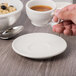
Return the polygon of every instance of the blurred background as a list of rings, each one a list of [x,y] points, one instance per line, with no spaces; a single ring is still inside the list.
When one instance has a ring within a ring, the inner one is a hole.
[[[56,3],[58,9],[62,8],[68,5],[73,4],[73,1],[73,0],[54,0]],[[76,2],[76,0],[74,0],[74,2]]]
[[[55,0],[53,1],[60,2],[66,2],[73,3],[73,0]],[[74,1],[75,1],[76,0],[74,0]]]

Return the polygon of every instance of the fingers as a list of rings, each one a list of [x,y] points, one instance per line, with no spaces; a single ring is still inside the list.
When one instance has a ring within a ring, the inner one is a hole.
[[[60,11],[60,9],[59,9],[55,11],[54,15],[53,20],[54,22],[58,22],[58,18],[55,14],[56,13]]]
[[[63,33],[64,27],[60,24],[58,24],[53,27],[53,31],[59,33]]]
[[[57,16],[54,16],[53,19],[54,22],[58,22],[58,20]]]
[[[57,27],[56,30],[56,32],[60,34],[63,33],[64,28],[62,27]]]
[[[63,23],[63,25],[68,25],[73,24],[73,22],[69,20],[64,20]]]
[[[72,24],[72,31],[74,36],[76,36],[76,24]]]
[[[70,23],[69,25],[64,25],[64,28],[70,30],[71,30],[72,27]]]
[[[64,35],[68,35],[68,36],[72,35],[72,30],[67,29],[66,28],[63,32]]]
[[[53,27],[53,31],[61,34],[62,33],[65,35],[71,36],[69,35],[74,36],[76,36],[76,25],[74,24],[70,21],[63,21],[63,22],[54,26]],[[65,24],[65,22],[66,22],[66,23]]]
[[[54,22],[58,22],[58,18],[55,14],[61,10],[59,9],[57,9],[54,14],[53,20]]]

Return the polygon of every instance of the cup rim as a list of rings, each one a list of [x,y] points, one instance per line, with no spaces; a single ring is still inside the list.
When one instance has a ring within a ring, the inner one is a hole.
[[[17,1],[20,1],[21,5],[21,8],[13,12],[1,15],[0,14],[0,18],[7,17],[11,15],[15,14],[19,12],[23,9],[23,3],[19,0]]]
[[[35,0],[31,0],[27,2],[25,6],[25,7],[34,12],[39,13],[43,13],[41,14],[46,13],[48,13],[53,11],[56,10],[56,5],[55,1],[51,0],[49,1],[51,1],[55,4],[55,8],[54,8],[51,10],[41,12],[43,11],[37,11],[33,10],[30,8],[28,6],[30,2],[34,1]]]

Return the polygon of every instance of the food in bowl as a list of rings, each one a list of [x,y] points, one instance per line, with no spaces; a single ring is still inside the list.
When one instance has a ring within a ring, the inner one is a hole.
[[[12,5],[8,5],[8,3],[1,3],[0,6],[0,15],[5,14],[6,14],[16,11],[16,8]]]

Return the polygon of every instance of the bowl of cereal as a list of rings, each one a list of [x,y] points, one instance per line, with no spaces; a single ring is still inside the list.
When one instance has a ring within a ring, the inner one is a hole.
[[[21,12],[23,8],[23,3],[19,0],[0,0],[0,34],[2,32],[9,27],[15,23],[18,19],[21,14]]]

